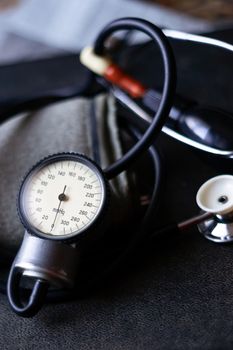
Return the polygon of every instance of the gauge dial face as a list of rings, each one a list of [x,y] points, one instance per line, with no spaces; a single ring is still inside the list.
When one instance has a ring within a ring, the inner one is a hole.
[[[21,188],[19,198],[19,212],[24,225],[33,233],[48,237],[57,239],[68,238],[75,236],[87,229],[94,223],[99,216],[104,205],[106,193],[103,175],[93,162],[80,155],[66,155],[62,154],[49,157],[43,161],[27,175]]]

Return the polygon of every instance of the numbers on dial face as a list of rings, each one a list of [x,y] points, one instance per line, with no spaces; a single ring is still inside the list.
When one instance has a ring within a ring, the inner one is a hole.
[[[74,159],[58,160],[51,163],[46,164],[35,171],[27,178],[21,195],[24,214],[30,225],[38,231],[50,236],[66,236],[73,235],[87,228],[96,218],[101,210],[104,198],[104,190],[103,181],[99,173],[92,167]]]

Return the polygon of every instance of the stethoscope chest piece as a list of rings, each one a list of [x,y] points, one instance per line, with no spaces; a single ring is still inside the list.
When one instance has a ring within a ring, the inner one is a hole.
[[[233,241],[233,176],[229,175],[220,175],[209,180],[202,185],[197,193],[196,200],[199,207],[204,211],[213,214],[213,216],[206,220],[198,224],[198,229],[204,236],[206,238],[217,243],[227,243]]]

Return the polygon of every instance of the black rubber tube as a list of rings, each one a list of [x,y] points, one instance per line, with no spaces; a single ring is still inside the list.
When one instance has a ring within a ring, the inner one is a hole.
[[[122,18],[113,21],[102,30],[96,39],[94,49],[96,54],[100,55],[104,55],[104,42],[112,33],[121,30],[129,30],[131,29],[140,31],[148,35],[160,49],[164,67],[164,84],[160,104],[151,124],[142,137],[123,157],[105,169],[106,176],[110,179],[116,176],[120,173],[128,168],[155,140],[165,123],[172,105],[173,99],[175,93],[176,79],[176,67],[173,52],[167,38],[159,28],[153,24],[145,20],[136,18]]]
[[[28,296],[27,301],[24,305],[22,298],[21,292],[20,283],[22,276],[22,272],[19,268],[15,267],[10,270],[7,286],[7,294],[9,303],[14,312],[20,316],[25,317],[31,317],[38,313],[44,303],[47,293],[49,286],[48,282],[44,280],[38,279],[35,280],[35,283]]]

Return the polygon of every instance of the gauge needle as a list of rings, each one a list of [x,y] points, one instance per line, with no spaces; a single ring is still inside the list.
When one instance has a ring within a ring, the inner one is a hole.
[[[61,194],[60,193],[58,197],[59,201],[59,205],[57,209],[55,217],[52,226],[51,224],[51,228],[50,233],[53,229],[55,224],[59,211],[62,201],[64,201],[66,198],[65,191],[67,186],[65,185],[62,193]]]

